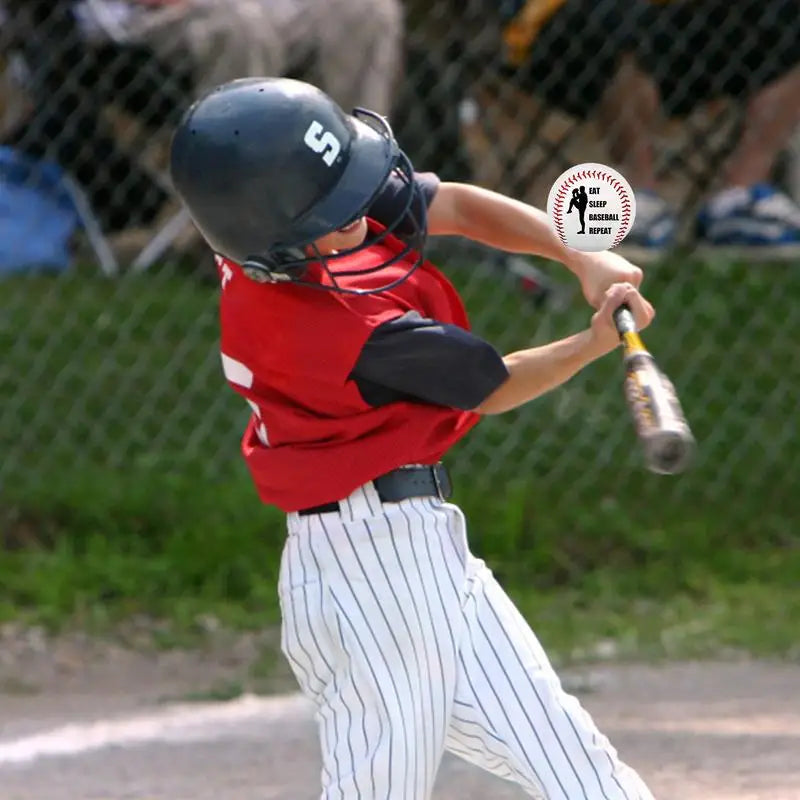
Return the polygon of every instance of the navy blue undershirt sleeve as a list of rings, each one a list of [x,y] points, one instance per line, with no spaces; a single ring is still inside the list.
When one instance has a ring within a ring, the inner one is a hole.
[[[401,217],[399,224],[391,231],[401,239],[414,233],[414,218],[421,220],[421,201],[427,209],[433,200],[440,185],[440,180],[434,172],[413,173],[418,192],[409,203],[410,187],[396,172],[390,175],[378,196],[374,199],[367,212],[367,216],[388,227]]]
[[[466,410],[474,409],[507,379],[508,372],[500,355],[491,344],[460,327],[425,318],[413,311],[378,326],[366,343],[351,375],[365,402],[375,407],[399,400],[419,401]]]

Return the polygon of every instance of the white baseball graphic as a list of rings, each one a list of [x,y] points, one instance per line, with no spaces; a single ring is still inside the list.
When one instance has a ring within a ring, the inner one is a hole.
[[[620,244],[630,231],[635,217],[635,199],[630,184],[619,172],[605,165],[594,163],[583,163],[575,166],[562,173],[553,185],[548,196],[547,209],[550,220],[558,236],[565,245],[576,250],[595,252],[611,249]]]

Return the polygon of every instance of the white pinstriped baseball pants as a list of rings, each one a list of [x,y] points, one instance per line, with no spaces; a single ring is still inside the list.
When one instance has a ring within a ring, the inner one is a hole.
[[[322,755],[322,800],[424,800],[430,797],[439,763],[445,749],[499,776],[517,782],[528,794],[554,800],[653,800],[639,776],[617,758],[616,752],[575,698],[565,693],[536,636],[482,561],[469,554],[464,516],[456,506],[433,498],[415,498],[396,503],[381,503],[371,483],[341,502],[341,512],[305,516],[288,514],[288,537],[283,554],[279,587],[283,616],[282,647],[304,693],[316,704]]]

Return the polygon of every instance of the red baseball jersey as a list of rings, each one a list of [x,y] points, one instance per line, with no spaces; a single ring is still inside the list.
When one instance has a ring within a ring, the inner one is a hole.
[[[220,304],[221,348],[224,373],[232,388],[245,397],[254,412],[242,438],[242,451],[261,499],[288,512],[340,499],[373,478],[407,463],[434,463],[481,418],[475,413],[426,403],[401,401],[374,408],[365,402],[350,375],[368,338],[378,325],[413,310],[424,316],[470,329],[465,309],[453,285],[428,261],[392,290],[372,295],[347,295],[286,283],[258,283],[246,277],[237,264],[221,257],[216,257],[222,287]],[[334,263],[337,271],[375,267],[400,252],[404,245],[392,236],[381,243]],[[402,261],[374,274],[336,279],[349,289],[384,285],[409,270],[409,261]]]

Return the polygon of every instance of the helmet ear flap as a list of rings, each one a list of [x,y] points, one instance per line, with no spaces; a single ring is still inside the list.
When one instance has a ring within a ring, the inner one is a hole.
[[[245,275],[252,280],[259,283],[273,283],[291,280],[291,278],[277,259],[269,253],[249,256],[242,264],[242,270]]]
[[[298,267],[304,268],[306,256],[301,248],[287,248],[285,249],[275,249],[249,256],[242,264],[242,270],[246,276],[259,283],[272,283],[297,280]]]

